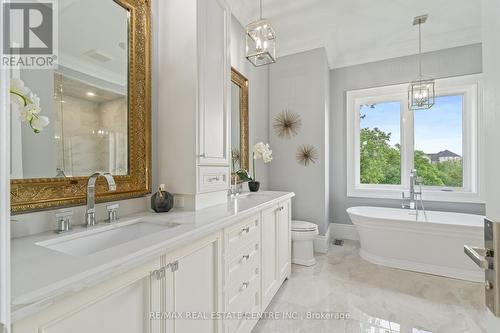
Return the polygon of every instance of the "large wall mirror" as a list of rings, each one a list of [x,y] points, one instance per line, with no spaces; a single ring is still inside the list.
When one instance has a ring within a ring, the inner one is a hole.
[[[233,174],[240,169],[248,170],[249,164],[248,128],[249,124],[248,108],[248,80],[243,75],[233,68],[232,67],[231,80],[231,170]]]
[[[150,192],[151,174],[150,111],[150,0],[59,0],[58,5],[58,52],[57,65],[54,69],[24,70],[14,71],[12,77],[21,79],[40,99],[41,115],[48,117],[50,123],[39,134],[21,121],[23,112],[13,107],[11,129],[11,207],[12,213],[81,204],[85,202],[86,178],[97,171],[110,172],[117,182],[117,191],[112,193],[105,191],[102,182],[98,184],[101,200],[113,200],[140,196]]]

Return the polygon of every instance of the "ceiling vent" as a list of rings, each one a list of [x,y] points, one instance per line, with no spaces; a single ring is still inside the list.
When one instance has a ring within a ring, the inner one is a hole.
[[[107,55],[101,51],[95,49],[91,49],[83,54],[97,61],[104,63],[105,63],[110,61],[114,59],[112,57]]]

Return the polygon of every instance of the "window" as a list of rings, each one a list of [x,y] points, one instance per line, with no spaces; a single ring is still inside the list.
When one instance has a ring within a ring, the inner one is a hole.
[[[479,146],[477,137],[480,113],[478,96],[480,75],[436,80],[436,103],[431,109],[412,111],[408,109],[406,84],[353,91],[347,92],[347,195],[353,197],[374,197],[399,199],[403,190],[409,188],[409,172],[415,168],[422,181],[425,200],[465,202],[483,202],[479,173]]]
[[[394,102],[386,102],[382,103],[361,105],[359,110],[360,126],[360,183],[365,184],[401,184],[401,163],[400,140],[400,101]]]
[[[463,188],[463,160],[462,162],[463,151],[462,147],[463,139],[462,133],[463,127],[463,94],[458,95],[438,96],[435,100],[435,104],[432,109],[432,112],[426,112],[430,110],[420,110],[414,111],[414,131],[415,139],[414,164],[424,185],[458,188]]]

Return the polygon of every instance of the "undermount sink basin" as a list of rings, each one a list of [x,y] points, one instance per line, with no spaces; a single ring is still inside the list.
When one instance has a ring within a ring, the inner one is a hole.
[[[178,226],[178,223],[156,224],[145,222],[136,222],[136,223],[120,226],[114,226],[111,228],[94,229],[76,234],[37,243],[37,245],[53,250],[75,256],[83,256],[88,255],[108,249],[161,231]]]

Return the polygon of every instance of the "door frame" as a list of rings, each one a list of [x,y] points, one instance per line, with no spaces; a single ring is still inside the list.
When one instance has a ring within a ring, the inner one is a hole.
[[[7,69],[0,68],[0,331],[5,332],[10,332],[10,106],[8,89],[10,73]],[[0,24],[0,53],[3,53],[3,26]],[[0,17],[3,17],[3,5],[4,1],[0,1]]]

